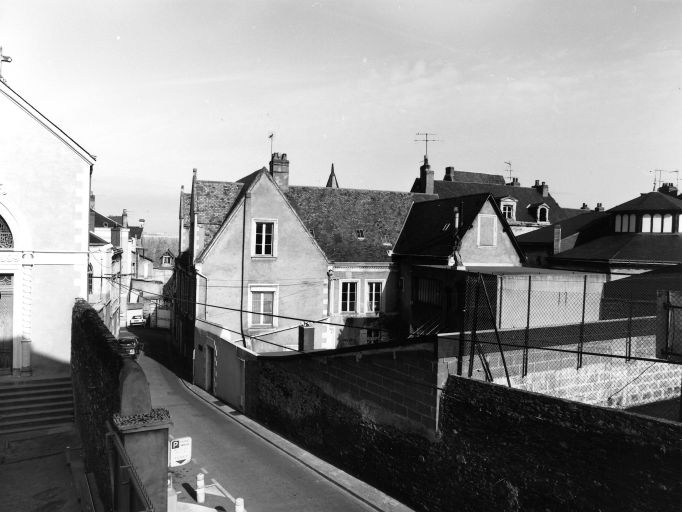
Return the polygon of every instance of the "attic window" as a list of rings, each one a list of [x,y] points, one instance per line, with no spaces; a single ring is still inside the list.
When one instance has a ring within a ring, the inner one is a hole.
[[[309,231],[310,235],[314,237],[315,236],[315,232],[314,228],[310,228]]]
[[[548,221],[548,212],[549,208],[545,206],[539,206],[537,212],[537,218],[538,222],[543,223],[547,223]]]
[[[356,231],[356,235],[359,240],[364,240],[364,230],[362,229],[357,229]]]

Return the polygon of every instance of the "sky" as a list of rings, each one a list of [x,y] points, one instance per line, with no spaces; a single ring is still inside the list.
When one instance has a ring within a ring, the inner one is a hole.
[[[654,169],[682,171],[682,0],[659,1],[590,0],[298,1],[230,0],[62,0],[56,1],[0,0],[0,45],[13,61],[1,67],[8,84],[97,158],[92,183],[98,212],[117,215],[126,207],[130,219],[146,218],[146,232],[177,234],[180,186],[190,189],[193,168],[198,168],[198,179],[234,181],[269,163],[270,133],[274,133],[273,151],[288,153],[291,185],[325,186],[332,162],[341,187],[410,191],[426,150],[417,133],[433,133],[437,141],[429,145],[429,162],[440,180],[447,165],[463,171],[508,175],[506,162],[512,162],[512,173],[525,187],[544,180],[561,207],[614,206],[653,189]],[[663,172],[663,181],[677,182],[677,173]]]

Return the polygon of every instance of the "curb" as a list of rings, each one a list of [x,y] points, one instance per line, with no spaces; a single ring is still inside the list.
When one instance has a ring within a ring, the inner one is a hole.
[[[377,489],[324,461],[264,427],[200,388],[178,377],[179,381],[184,385],[186,389],[212,407],[296,461],[377,511],[382,512],[414,512],[412,509]],[[216,404],[216,400],[220,401],[220,405]]]

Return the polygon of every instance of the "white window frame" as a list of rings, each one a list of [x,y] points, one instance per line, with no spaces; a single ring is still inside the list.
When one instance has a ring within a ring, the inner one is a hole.
[[[339,282],[338,298],[339,310],[339,314],[359,314],[359,307],[362,302],[360,295],[360,280],[356,279],[340,279]],[[351,311],[343,311],[343,302],[342,300],[343,292],[342,293],[344,283],[355,283],[355,309]]]
[[[171,265],[171,257],[168,255],[163,255],[162,258],[162,265]]]
[[[516,221],[516,214],[517,200],[512,198],[504,198],[500,200],[500,209],[504,217],[508,220]],[[511,207],[511,216],[507,217],[504,210],[507,206]]]
[[[365,281],[365,301],[364,299],[365,311],[368,313],[379,313],[384,311],[384,302],[385,280],[371,279]],[[379,296],[379,308],[376,310],[370,309],[370,285],[377,284],[381,285],[381,290]]]
[[[277,219],[267,218],[253,218],[251,225],[251,258],[260,258],[269,259],[277,257],[278,225]],[[269,223],[273,224],[272,243],[272,254],[256,254],[256,244],[257,224],[260,223]]]
[[[249,328],[258,328],[267,329],[276,328],[278,325],[278,318],[279,286],[275,284],[259,284],[257,285],[249,285],[248,290],[248,309],[250,312],[248,315],[248,324]],[[273,298],[272,323],[268,324],[258,323],[254,322],[254,316],[261,313],[253,313],[254,307],[253,294],[258,292],[273,293]]]
[[[537,209],[537,222],[543,224],[549,224],[549,207],[545,205],[539,205]],[[541,216],[541,211],[544,210],[545,212],[545,220],[540,220]]]
[[[497,247],[497,234],[499,226],[498,225],[498,219],[497,215],[491,214],[479,214],[477,220],[477,247]],[[494,222],[493,237],[493,241],[492,245],[481,246],[481,227],[482,225],[481,218],[485,218],[492,218]]]

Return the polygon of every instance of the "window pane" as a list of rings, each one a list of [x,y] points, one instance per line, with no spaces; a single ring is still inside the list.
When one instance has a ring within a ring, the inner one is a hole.
[[[356,311],[356,302],[357,282],[342,282],[341,299],[341,312],[352,312]]]
[[[252,292],[253,324],[262,325],[273,325],[273,316],[274,292]]]
[[[670,214],[665,214],[663,217],[663,232],[672,232],[672,215]]]
[[[629,216],[626,214],[622,216],[622,232],[628,232],[629,230]]]
[[[651,215],[648,214],[644,214],[642,218],[642,232],[651,232]]]
[[[657,233],[661,232],[661,229],[662,219],[660,214],[655,214],[654,216],[653,214],[652,228],[652,232]]]
[[[382,283],[378,282],[369,282],[368,285],[368,293],[367,312],[376,312],[380,311],[381,301]]]
[[[257,255],[273,255],[273,241],[274,223],[257,222],[256,226],[255,249],[254,253]]]
[[[619,214],[618,213],[615,217],[615,232],[621,232],[621,215]]]
[[[629,231],[632,232],[636,232],[636,214],[632,214],[630,215],[629,226]]]

